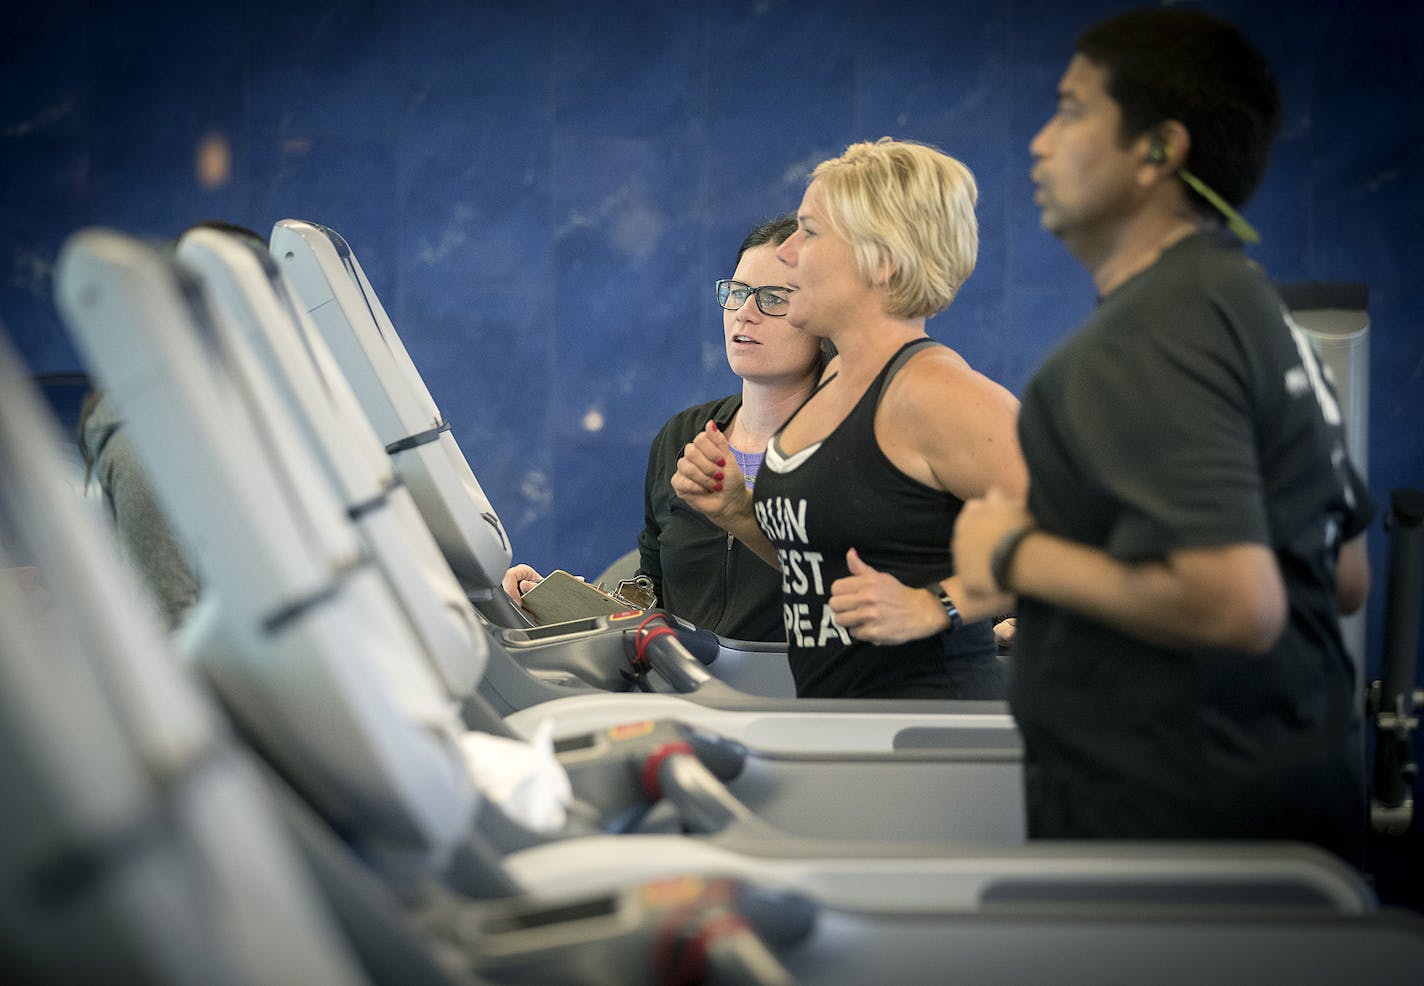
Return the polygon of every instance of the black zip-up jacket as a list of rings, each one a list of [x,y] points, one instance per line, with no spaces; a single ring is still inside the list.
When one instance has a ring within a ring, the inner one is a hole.
[[[785,638],[782,610],[781,574],[674,494],[670,482],[686,445],[713,419],[724,433],[741,405],[740,393],[680,411],[663,426],[651,446],[645,485],[645,527],[639,535],[640,570],[654,581],[659,605],[699,627],[733,639],[782,642]]]

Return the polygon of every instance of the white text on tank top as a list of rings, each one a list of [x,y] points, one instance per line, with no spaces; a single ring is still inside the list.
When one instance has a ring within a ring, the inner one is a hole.
[[[837,622],[829,603],[830,585],[822,570],[823,553],[800,548],[778,547],[777,554],[782,574],[783,618],[788,640],[801,648],[823,647],[834,638],[848,646],[851,642],[848,632]],[[759,526],[767,536],[779,544],[790,542],[806,546],[811,544],[806,518],[807,500],[776,496],[755,503],[755,512]],[[765,463],[773,471],[786,472],[807,459],[820,443],[803,450],[789,460],[782,456],[774,439],[768,446]]]

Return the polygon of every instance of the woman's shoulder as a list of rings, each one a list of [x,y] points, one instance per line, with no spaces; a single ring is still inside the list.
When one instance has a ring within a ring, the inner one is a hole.
[[[887,386],[886,398],[899,398],[893,402],[906,411],[915,411],[927,403],[934,405],[968,402],[977,403],[989,398],[999,401],[1014,398],[1007,389],[971,366],[957,351],[943,344],[922,347],[907,360]]]

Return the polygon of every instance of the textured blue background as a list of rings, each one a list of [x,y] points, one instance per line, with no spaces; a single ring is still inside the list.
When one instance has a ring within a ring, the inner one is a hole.
[[[931,322],[931,332],[1017,393],[1041,358],[1093,303],[1089,280],[1038,225],[1027,177],[1027,141],[1053,107],[1055,85],[1079,29],[1123,4],[1059,0],[880,2],[781,0],[604,3],[597,0],[519,2],[96,2],[11,0],[0,18],[0,315],[36,373],[79,367],[50,301],[52,260],[67,234],[91,223],[167,238],[197,219],[222,218],[263,230],[287,216],[330,224],[350,240],[512,536],[518,560],[591,574],[635,543],[647,442],[672,411],[735,389],[724,363],[711,281],[730,272],[735,246],[751,223],[796,206],[809,168],[853,141],[890,135],[935,143],[967,162],[980,179],[980,266],[951,311]],[[1267,181],[1246,213],[1266,235],[1256,254],[1279,280],[1364,280],[1373,310],[1370,473],[1376,491],[1424,483],[1424,291],[1422,117],[1424,6],[1415,0],[1225,0],[1199,5],[1242,24],[1279,68],[1286,120]],[[197,179],[197,151],[206,139],[230,148],[231,175],[208,187]],[[1370,611],[1372,655],[1382,620],[1378,593]],[[1382,579],[1385,544],[1371,536],[1377,578]]]
[[[710,281],[727,273],[740,236],[752,222],[796,206],[809,167],[853,141],[888,134],[936,143],[965,160],[980,178],[983,239],[979,268],[951,311],[932,322],[930,331],[1017,392],[1042,356],[1092,303],[1089,281],[1038,224],[1027,181],[1027,141],[1046,115],[1075,31],[1120,4],[1085,2],[881,2],[518,3],[50,2],[10,4],[0,19],[0,265],[0,313],[36,373],[79,366],[50,302],[52,260],[66,234],[89,223],[168,238],[196,219],[224,218],[263,230],[287,215],[330,224],[350,239],[512,535],[519,559],[592,573],[634,543],[646,444],[671,411],[735,388],[724,363]],[[1278,65],[1288,112],[1271,173],[1248,213],[1267,236],[1257,253],[1278,279],[1365,280],[1373,308],[1370,476],[1377,490],[1424,482],[1424,333],[1420,333],[1421,109],[1420,3],[1205,3],[1246,26]],[[213,137],[231,149],[231,176],[208,188],[196,177],[197,147]]]

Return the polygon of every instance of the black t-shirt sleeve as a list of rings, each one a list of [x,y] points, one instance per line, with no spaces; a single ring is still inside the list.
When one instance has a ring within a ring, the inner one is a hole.
[[[1166,307],[1140,316],[1160,321],[1158,325],[1135,325],[1114,334],[1097,358],[1069,371],[1072,380],[1063,411],[1072,417],[1066,432],[1079,436],[1078,454],[1084,457],[1083,471],[1102,487],[1095,492],[1115,504],[1105,546],[1112,555],[1126,559],[1158,556],[1174,550],[1245,542],[1269,543],[1269,531],[1258,466],[1250,406],[1253,381],[1247,380],[1227,323],[1206,301],[1194,305]]]

